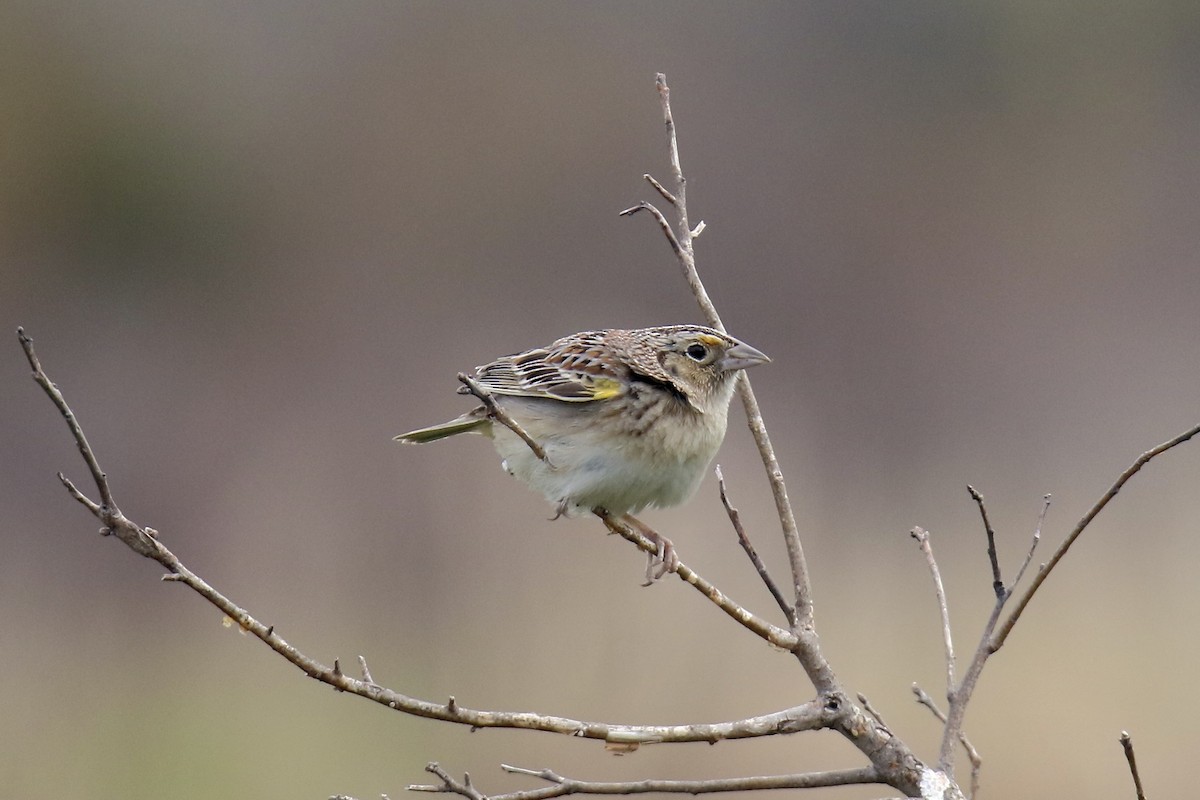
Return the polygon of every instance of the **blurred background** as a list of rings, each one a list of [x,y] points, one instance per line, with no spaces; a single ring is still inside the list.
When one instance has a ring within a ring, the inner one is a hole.
[[[16,798],[401,796],[432,759],[494,793],[538,785],[499,770],[501,761],[587,779],[702,778],[860,766],[861,756],[835,734],[645,749],[617,758],[596,743],[522,732],[476,731],[402,716],[312,682],[112,539],[58,485],[56,470],[92,489],[64,423],[32,380],[13,331],[22,324],[81,420],[126,514],[154,528],[187,565],[318,660],[367,658],[378,682],[421,698],[630,724],[732,721],[805,701],[813,693],[793,659],[762,644],[677,580],[641,589],[643,557],[589,519],[548,522],[549,506],[503,474],[488,443],[474,437],[403,449],[390,436],[461,412],[454,373],[577,330],[699,320],[667,245],[650,218],[616,213],[651,194],[641,174],[669,178],[654,72],[666,72],[679,131],[702,272],[730,330],[775,358],[752,376],[798,511],[826,653],[851,691],[862,691],[922,757],[936,758],[938,724],[911,700],[911,682],[943,696],[941,640],[929,577],[908,529],[929,528],[944,572],[964,665],[992,602],[983,531],[965,484],[986,494],[1008,578],[1027,549],[1043,494],[1052,493],[1043,558],[1137,454],[1200,421],[1200,5],[1162,0],[1101,9],[1090,3],[344,3],[8,2],[0,10],[0,315],[9,341],[0,350],[0,639],[7,678],[0,686],[0,785]],[[1132,796],[1118,733],[1131,731],[1148,792],[1182,794],[1198,743],[1200,442],[1154,461],[1088,530],[984,674],[966,728],[985,759],[984,797]],[[684,560],[753,610],[779,618],[727,526],[710,478],[690,504],[644,517],[674,539]],[[786,567],[760,465],[737,408],[719,461],[753,538],[782,581]],[[886,787],[811,792],[811,797],[874,798]]]

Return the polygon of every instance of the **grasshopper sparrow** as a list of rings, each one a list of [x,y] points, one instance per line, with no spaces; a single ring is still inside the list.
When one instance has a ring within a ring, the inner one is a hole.
[[[761,351],[713,329],[696,325],[677,325],[639,329],[587,331],[561,338],[548,346],[497,359],[476,369],[474,379],[491,393],[496,403],[544,449],[549,463],[540,459],[513,431],[493,420],[483,405],[447,422],[394,437],[404,443],[426,443],[462,433],[482,433],[493,440],[505,470],[545,496],[561,516],[599,509],[623,517],[658,544],[660,564],[673,568],[670,543],[630,515],[645,508],[677,505],[693,495],[725,435],[728,411],[738,371],[770,360]]]

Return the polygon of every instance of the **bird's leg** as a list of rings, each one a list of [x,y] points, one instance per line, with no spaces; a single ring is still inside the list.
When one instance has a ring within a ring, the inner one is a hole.
[[[621,519],[656,545],[656,551],[648,554],[648,561],[646,571],[646,580],[643,586],[648,586],[660,579],[665,575],[677,571],[680,561],[671,540],[657,532],[631,514],[625,513]]]

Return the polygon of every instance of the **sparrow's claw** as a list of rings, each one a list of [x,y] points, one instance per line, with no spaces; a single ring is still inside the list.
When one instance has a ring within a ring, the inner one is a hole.
[[[677,571],[680,561],[673,544],[670,539],[660,534],[630,514],[625,514],[623,520],[641,533],[655,545],[655,551],[648,553],[648,560],[646,570],[646,579],[642,586],[649,586],[669,573],[673,573]]]

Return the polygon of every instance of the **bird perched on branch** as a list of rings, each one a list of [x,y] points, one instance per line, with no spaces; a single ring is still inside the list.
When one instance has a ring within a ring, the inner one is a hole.
[[[395,440],[419,445],[462,433],[482,433],[493,440],[505,470],[545,496],[561,516],[602,509],[631,523],[659,546],[659,563],[669,570],[677,563],[670,542],[631,516],[636,511],[679,504],[692,496],[725,435],[728,411],[738,371],[770,360],[764,353],[717,330],[697,325],[678,325],[629,330],[584,331],[562,338],[548,346],[497,359],[476,369],[474,379],[486,403],[446,423],[401,434]],[[542,456],[511,428],[518,428],[544,451]],[[500,408],[499,414],[488,407],[490,401]],[[471,394],[469,385],[458,391]]]

